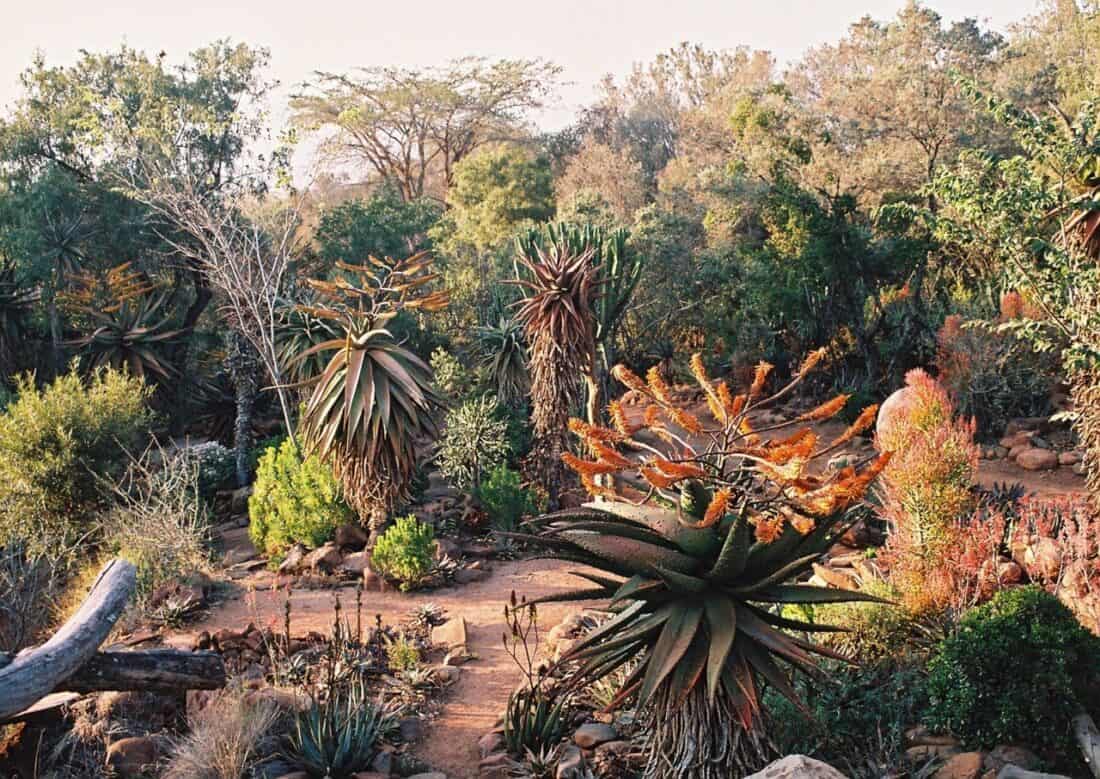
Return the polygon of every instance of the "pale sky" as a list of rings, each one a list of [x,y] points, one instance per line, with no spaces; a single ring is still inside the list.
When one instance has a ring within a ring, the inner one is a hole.
[[[187,51],[223,36],[271,49],[271,75],[283,83],[272,108],[281,116],[279,101],[314,70],[345,70],[356,66],[384,64],[433,65],[467,54],[514,58],[546,57],[565,68],[560,104],[538,119],[542,127],[557,128],[569,122],[575,110],[593,97],[593,85],[606,73],[625,74],[634,62],[645,61],[686,39],[716,49],[742,46],[773,51],[782,64],[797,58],[808,46],[838,40],[849,24],[867,13],[880,20],[893,16],[905,0],[557,0],[550,2],[491,0],[357,0],[56,0],[5,0],[0,38],[0,106],[8,106],[18,96],[18,76],[39,49],[52,64],[71,64],[81,47],[95,52],[115,48],[123,42],[152,54],[166,50],[171,61],[179,61]],[[929,0],[928,5],[950,20],[974,16],[998,29],[1036,11],[1036,0]]]

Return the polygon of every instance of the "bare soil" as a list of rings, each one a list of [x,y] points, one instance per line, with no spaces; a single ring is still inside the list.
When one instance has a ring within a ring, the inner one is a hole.
[[[582,586],[584,582],[568,575],[577,565],[547,560],[496,562],[488,579],[481,582],[427,592],[363,592],[363,619],[370,624],[378,613],[386,623],[397,623],[420,604],[432,603],[445,610],[449,618],[464,618],[467,622],[469,650],[477,658],[464,664],[458,681],[449,689],[443,714],[431,724],[415,754],[453,779],[478,777],[478,739],[492,729],[510,694],[522,679],[519,670],[504,650],[501,639],[505,629],[503,609],[512,591],[529,599]],[[281,631],[286,593],[278,590],[249,591],[249,579],[244,579],[240,593],[220,604],[205,620],[171,636],[170,644],[186,644],[203,630],[239,629],[251,622]],[[354,587],[335,590],[299,590],[291,593],[292,632],[297,635],[311,630],[326,633],[334,617],[334,598],[338,593],[346,617],[354,607]],[[548,604],[539,608],[539,623],[545,632],[558,623],[570,612],[583,607],[583,603]]]

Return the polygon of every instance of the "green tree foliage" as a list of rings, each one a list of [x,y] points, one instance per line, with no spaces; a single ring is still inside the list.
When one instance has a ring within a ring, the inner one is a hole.
[[[291,441],[285,440],[278,446],[271,446],[260,458],[253,492],[249,499],[250,537],[255,545],[270,556],[281,557],[292,544],[300,543],[309,548],[315,548],[330,540],[338,527],[354,520],[354,514],[343,500],[341,486],[329,466],[316,457],[310,456],[304,459]]]
[[[492,62],[480,57],[466,57],[439,68],[369,67],[346,75],[318,72],[306,90],[292,99],[295,124],[308,130],[324,129],[334,131],[324,148],[336,159],[364,164],[382,180],[394,183],[405,200],[411,201],[429,194],[441,200],[454,180],[457,164],[491,140],[513,135],[529,111],[541,108],[561,69],[542,60],[501,60]]]
[[[447,414],[445,429],[439,445],[439,463],[441,471],[460,489],[477,489],[484,476],[507,459],[510,451],[507,421],[501,417],[500,408],[495,398],[486,395],[467,400]]]
[[[341,260],[359,262],[370,256],[381,258],[407,256],[428,247],[427,233],[439,218],[442,211],[436,202],[426,198],[404,201],[394,186],[383,186],[369,197],[350,200],[336,205],[322,212],[314,237],[321,258],[330,262]]]
[[[95,530],[95,513],[106,504],[112,482],[121,475],[133,453],[137,453],[148,436],[152,420],[146,404],[150,389],[138,378],[110,370],[98,370],[85,380],[74,371],[61,376],[40,391],[28,375],[17,380],[18,396],[0,417],[0,544],[21,538],[33,545],[65,545]]]

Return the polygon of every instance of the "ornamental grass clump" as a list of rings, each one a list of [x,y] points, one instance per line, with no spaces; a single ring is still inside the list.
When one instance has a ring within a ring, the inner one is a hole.
[[[772,366],[761,363],[748,392],[736,396],[724,381],[711,381],[698,354],[692,360],[693,373],[710,406],[708,419],[677,406],[659,373],[651,369],[645,381],[620,365],[614,371],[618,380],[645,399],[643,419],[634,423],[620,401],[611,403],[612,429],[573,419],[571,428],[597,456],[594,460],[562,455],[598,501],[536,519],[537,534],[522,537],[542,547],[548,555],[589,566],[597,572],[577,574],[595,586],[546,598],[552,600],[609,598],[613,617],[566,652],[559,663],[572,670],[567,684],[578,690],[632,662],[636,663],[609,709],[633,699],[647,720],[649,758],[644,776],[713,779],[749,774],[769,757],[760,692],[764,684],[797,701],[786,666],[817,675],[814,655],[837,656],[833,651],[804,639],[804,633],[830,629],[777,614],[774,605],[879,600],[867,594],[796,583],[855,520],[854,507],[891,457],[886,453],[819,478],[808,473],[808,465],[867,429],[875,417],[872,406],[838,437],[822,441],[811,427],[792,430],[796,425],[826,419],[840,411],[848,396],[839,396],[789,422],[756,427],[753,414],[784,399],[824,356],[813,352],[789,382],[775,392],[765,392]],[[643,489],[634,500],[600,477],[635,482]]]

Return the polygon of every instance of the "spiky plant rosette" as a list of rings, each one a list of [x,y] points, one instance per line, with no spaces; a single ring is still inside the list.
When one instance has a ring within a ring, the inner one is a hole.
[[[530,380],[522,328],[516,320],[501,316],[496,325],[480,326],[475,332],[477,339],[482,363],[488,370],[500,401],[506,405],[514,404],[523,400],[530,386]]]
[[[142,273],[132,270],[129,262],[111,268],[103,277],[92,273],[70,273],[71,289],[58,295],[61,306],[68,312],[84,319],[91,328],[89,332],[66,343],[87,354],[91,370],[107,367],[117,370],[125,367],[132,375],[147,379],[168,380],[178,373],[161,352],[165,347],[181,337],[185,331],[171,326],[172,314],[165,311],[169,298],[168,292],[156,293],[156,287]]]
[[[0,259],[0,376],[9,376],[15,372],[16,354],[21,340],[25,335],[26,321],[31,312],[33,305],[39,301],[41,296],[39,289],[26,286],[17,278],[14,264]]]
[[[446,292],[422,292],[424,287],[439,278],[429,271],[430,260],[424,252],[402,260],[369,258],[366,265],[335,264],[341,274],[333,280],[309,280],[308,284],[319,294],[319,305],[300,306],[302,313],[332,323],[340,336],[311,346],[289,362],[292,367],[321,352],[331,354],[316,382],[302,417],[302,434],[310,450],[329,462],[344,485],[346,500],[364,517],[380,514],[408,495],[422,437],[434,437],[437,428],[432,414],[444,403],[432,387],[431,368],[398,341],[386,326],[401,309],[436,311],[447,304]]]
[[[772,366],[762,363],[748,392],[734,396],[725,382],[709,380],[699,354],[692,357],[693,372],[706,397],[711,419],[705,420],[676,405],[658,371],[650,370],[646,381],[619,365],[615,377],[649,401],[641,420],[632,424],[621,402],[611,403],[612,429],[573,420],[570,426],[599,458],[562,457],[599,501],[539,518],[536,535],[526,536],[550,556],[588,565],[599,573],[578,573],[596,586],[547,597],[547,601],[609,599],[613,617],[562,656],[573,686],[588,685],[632,661],[637,662],[609,709],[633,697],[650,716],[648,777],[723,777],[744,775],[766,758],[760,691],[764,682],[798,703],[788,672],[792,668],[816,675],[815,655],[837,656],[802,637],[804,633],[832,629],[786,617],[782,606],[875,599],[863,594],[797,582],[851,524],[852,509],[890,458],[888,454],[819,478],[806,472],[811,462],[838,448],[871,425],[877,408],[869,407],[841,435],[823,443],[809,425],[792,432],[788,428],[831,418],[843,408],[848,396],[841,395],[790,421],[754,429],[749,415],[784,398],[823,356],[815,351],[786,386],[767,397],[762,393]],[[639,500],[628,500],[613,487],[596,484],[596,478],[630,480],[641,487]]]

